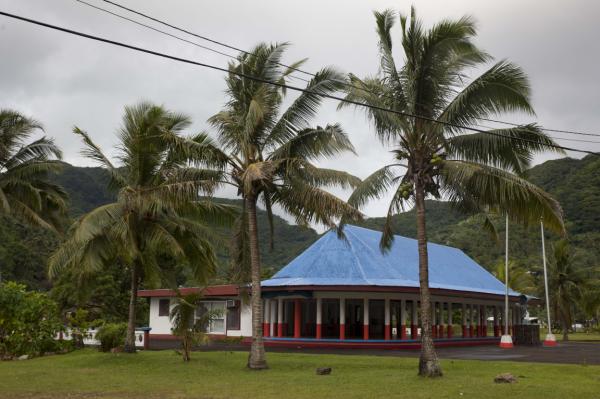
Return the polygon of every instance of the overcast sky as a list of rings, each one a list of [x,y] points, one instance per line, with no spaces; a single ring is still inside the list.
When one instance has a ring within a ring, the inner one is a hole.
[[[0,108],[13,108],[41,121],[63,150],[66,162],[87,167],[90,162],[79,155],[80,141],[70,132],[74,124],[85,129],[106,152],[111,153],[124,106],[145,99],[190,115],[195,122],[189,133],[207,129],[206,119],[221,109],[225,101],[223,74],[98,43],[0,16]],[[477,44],[498,59],[507,58],[524,68],[531,80],[536,117],[525,118],[521,115],[504,115],[499,119],[511,121],[535,121],[546,127],[600,133],[600,85],[598,81],[598,64],[600,60],[600,2],[589,0],[509,0],[499,1],[463,0],[422,0],[415,2],[418,14],[424,19],[426,26],[445,17],[454,18],[469,14],[477,20],[479,28]],[[329,65],[363,76],[377,72],[377,42],[372,11],[391,8],[408,13],[412,2],[341,0],[268,1],[116,0],[123,4],[203,35],[246,49],[261,41],[292,43],[283,62],[309,57],[305,69],[313,71]],[[73,0],[0,0],[0,10],[171,54],[225,67],[227,58],[178,41],[90,8]],[[390,160],[389,152],[376,141],[363,113],[351,109],[336,111],[336,103],[326,101],[314,124],[340,122],[359,152],[359,157],[343,156],[322,165],[346,170],[363,178]],[[370,216],[384,215],[387,209],[386,198],[368,205],[364,212]],[[600,151],[600,144],[560,141],[563,145]],[[545,154],[536,158],[537,163],[556,156]],[[85,0],[99,6],[111,7],[99,0]],[[553,134],[563,138],[587,139],[579,136]],[[396,28],[394,39],[399,42],[399,32]],[[345,199],[349,193],[336,192]]]

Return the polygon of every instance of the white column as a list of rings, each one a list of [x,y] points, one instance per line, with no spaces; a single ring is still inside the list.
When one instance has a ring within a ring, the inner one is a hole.
[[[391,319],[390,314],[390,300],[391,299],[387,298],[385,300],[385,316],[384,325],[389,325],[391,324],[390,319]]]
[[[277,336],[280,336],[280,329],[284,328],[283,327],[283,314],[284,316],[283,309],[283,300],[282,298],[278,298],[277,303],[278,301],[277,308],[277,324],[278,322],[277,329]],[[282,334],[284,332],[282,331],[281,331]]]
[[[448,309],[448,317],[447,321],[449,329],[450,328],[452,328],[453,322],[453,316],[452,305],[454,305],[450,302],[447,303]]]
[[[340,306],[339,313],[340,317],[340,321],[339,322],[340,326],[345,326],[345,300],[344,298],[340,298],[339,302]],[[339,337],[342,338],[342,337],[343,336]]]
[[[431,309],[432,313],[431,320],[431,325],[434,326],[436,325],[436,310],[437,304],[434,300],[431,304]]]
[[[277,334],[277,324],[276,326],[277,320],[277,306],[278,304],[276,300],[271,300],[270,321],[270,336],[276,336]]]
[[[367,326],[369,325],[369,300],[368,298],[364,298],[363,301],[363,324]]]
[[[316,303],[316,323],[320,325],[321,323],[322,325],[322,298],[317,298]]]
[[[399,324],[405,326],[406,326],[406,320],[407,316],[406,307],[406,301],[407,300],[403,299],[401,301],[401,308]]]
[[[264,323],[268,323],[269,322],[270,308],[269,309],[270,304],[270,300],[268,299],[264,299],[263,308],[264,309],[263,320]]]

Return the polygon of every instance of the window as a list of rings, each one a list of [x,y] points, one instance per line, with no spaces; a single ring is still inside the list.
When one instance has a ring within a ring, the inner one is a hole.
[[[170,308],[170,299],[159,299],[159,316],[169,316]]]
[[[201,318],[205,313],[209,312],[213,313],[212,317],[207,327],[206,332],[209,333],[218,333],[225,334],[225,301],[203,301],[199,306],[196,312],[196,319]]]
[[[227,308],[226,321],[227,326],[227,330],[240,330],[240,326],[241,310],[240,301],[235,301],[235,306]]]

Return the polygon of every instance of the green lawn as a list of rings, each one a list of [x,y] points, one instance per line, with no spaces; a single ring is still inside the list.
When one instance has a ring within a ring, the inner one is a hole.
[[[581,332],[574,333],[569,333],[569,341],[600,341],[600,333],[596,332],[589,333]],[[541,340],[544,340],[546,333],[546,329],[541,329],[540,334]],[[558,341],[562,341],[562,333],[556,332],[555,336]]]
[[[246,352],[216,352],[194,353],[192,362],[185,365],[173,351],[140,352],[136,355],[100,353],[90,349],[65,355],[44,357],[25,361],[0,362],[0,398],[145,398],[240,398],[281,399],[308,398],[312,399],[405,397],[414,398],[543,398],[598,397],[600,390],[600,366],[537,364],[510,362],[465,361],[447,360],[442,362],[445,373],[444,378],[433,380],[422,379],[416,376],[417,359],[367,356],[321,355],[268,353],[271,370],[254,373],[245,369]],[[500,372],[509,372],[521,377],[517,385],[493,384],[493,377]],[[317,376],[314,369],[320,366],[334,367],[331,376]]]

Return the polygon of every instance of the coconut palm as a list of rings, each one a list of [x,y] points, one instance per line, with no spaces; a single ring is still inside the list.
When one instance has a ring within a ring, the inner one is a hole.
[[[366,178],[349,199],[350,204],[361,207],[373,198],[380,198],[387,190],[393,193],[381,241],[382,250],[389,248],[393,239],[391,219],[407,205],[416,207],[419,262],[422,335],[419,374],[425,376],[437,376],[442,374],[431,336],[430,302],[425,204],[426,197],[444,198],[464,210],[506,213],[515,221],[524,222],[543,216],[547,226],[562,231],[563,226],[559,204],[541,189],[519,177],[529,166],[534,152],[555,148],[552,141],[534,124],[501,129],[491,129],[485,133],[472,133],[460,126],[475,127],[481,119],[505,112],[520,111],[531,114],[533,110],[529,100],[530,90],[527,78],[521,69],[507,61],[500,61],[472,80],[468,78],[467,69],[479,66],[490,60],[490,56],[476,47],[472,40],[476,33],[475,24],[469,17],[441,21],[428,30],[424,28],[412,8],[410,17],[401,15],[400,49],[404,57],[404,65],[397,66],[393,54],[391,30],[395,23],[395,11],[375,12],[376,27],[379,38],[379,74],[363,79],[351,75],[347,99],[379,108],[368,108],[367,115],[374,125],[378,139],[392,149],[393,161]],[[394,110],[402,114],[381,110],[381,108]]]
[[[191,351],[194,345],[207,343],[209,338],[205,332],[211,321],[216,318],[222,316],[222,311],[218,310],[208,311],[204,311],[201,304],[202,294],[194,294],[181,295],[179,292],[175,300],[175,305],[170,313],[170,319],[173,326],[172,330],[173,334],[181,339],[183,361],[186,362],[190,361]],[[202,313],[197,317],[197,310],[202,310]]]
[[[508,283],[509,288],[520,293],[529,294],[536,290],[533,277],[531,273],[513,262],[511,260],[508,265],[509,270],[508,274],[509,278]],[[500,261],[495,266],[493,272],[494,276],[499,280],[503,282],[505,281],[505,265],[504,261]]]
[[[32,141],[28,141],[34,133],[43,129],[40,123],[32,119],[26,117],[15,111],[5,109],[0,111],[0,212],[6,215],[13,216],[30,224],[53,230],[60,230],[64,222],[66,206],[66,194],[63,189],[47,180],[47,175],[61,169],[61,152],[52,139],[42,137]]]
[[[193,276],[202,283],[214,272],[216,261],[210,240],[214,236],[211,225],[231,223],[234,218],[230,208],[199,198],[200,194],[212,194],[223,172],[202,167],[210,157],[204,148],[211,145],[210,139],[202,134],[184,138],[180,133],[192,123],[187,116],[168,111],[162,107],[146,103],[126,108],[119,134],[118,165],[114,165],[84,131],[75,126],[74,133],[82,138],[85,145],[84,155],[97,162],[110,173],[110,187],[118,191],[115,202],[101,206],[80,217],[70,229],[68,238],[50,258],[50,275],[54,276],[65,267],[73,267],[84,278],[102,270],[115,262],[123,264],[132,276],[125,352],[135,352],[135,316],[138,286],[143,279],[149,284],[162,279],[160,259],[168,258],[189,266]],[[195,164],[187,163],[193,156]]]
[[[584,269],[579,266],[570,248],[569,243],[565,240],[560,240],[554,244],[551,258],[548,265],[548,286],[551,300],[550,301],[557,317],[560,321],[562,327],[563,341],[568,341],[568,333],[573,321],[573,309],[575,305],[581,298],[587,282],[586,273]]]
[[[315,116],[321,102],[320,94],[332,93],[343,85],[343,75],[330,68],[321,69],[305,88],[311,90],[300,95],[284,110],[282,102],[286,92],[279,87],[255,81],[232,73],[241,73],[272,82],[284,83],[292,70],[303,62],[294,63],[290,68],[282,69],[280,61],[287,46],[283,44],[270,45],[260,44],[249,53],[243,53],[228,66],[231,72],[226,78],[228,102],[223,110],[210,118],[209,122],[217,129],[223,150],[222,155],[228,162],[227,183],[234,186],[244,202],[244,210],[238,221],[234,241],[233,260],[242,271],[242,278],[246,279],[250,270],[252,317],[252,343],[248,363],[249,369],[267,368],[262,337],[262,307],[260,281],[261,274],[256,215],[258,200],[263,203],[270,221],[271,245],[273,236],[272,209],[276,205],[295,218],[296,222],[304,225],[315,222],[332,228],[341,217],[356,218],[360,216],[359,212],[323,189],[330,186],[353,187],[360,181],[347,173],[317,167],[314,162],[346,151],[355,152],[352,145],[339,124],[311,127],[308,122]]]

